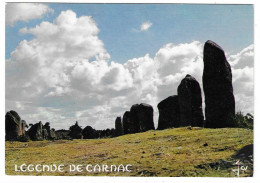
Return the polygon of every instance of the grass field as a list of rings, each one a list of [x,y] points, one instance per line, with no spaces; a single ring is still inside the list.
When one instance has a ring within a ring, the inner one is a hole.
[[[253,131],[248,129],[236,128],[211,129],[201,128],[191,128],[184,127],[182,128],[169,129],[160,131],[150,131],[142,133],[125,135],[115,138],[101,139],[79,140],[36,141],[24,142],[6,142],[5,159],[6,175],[72,175],[105,176],[182,176],[203,177],[207,176],[212,177],[232,177],[237,175],[231,170],[239,167],[234,165],[240,159],[240,165],[248,168],[240,171],[240,176],[252,176],[253,172],[252,157]],[[128,164],[132,165],[131,172],[89,172],[85,171],[81,172],[70,172],[68,166],[72,164],[77,165],[79,164],[84,165],[93,164],[91,165],[102,164],[111,165]],[[58,165],[61,164],[65,165],[65,172],[14,172],[15,164],[19,166],[24,163],[27,165],[45,164],[49,165],[54,164]]]

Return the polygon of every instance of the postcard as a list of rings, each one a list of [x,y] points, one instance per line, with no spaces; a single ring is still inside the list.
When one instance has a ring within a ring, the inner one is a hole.
[[[5,174],[9,176],[57,176],[160,177],[254,177],[254,28],[254,4],[208,4],[148,3],[142,4],[122,3],[92,3],[10,2],[5,4]]]

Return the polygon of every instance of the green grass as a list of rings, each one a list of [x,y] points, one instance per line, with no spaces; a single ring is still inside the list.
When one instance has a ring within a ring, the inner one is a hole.
[[[236,128],[211,129],[201,128],[192,128],[191,130],[186,128],[176,128],[159,131],[150,131],[142,133],[125,135],[115,138],[101,139],[79,140],[67,141],[67,140],[27,142],[6,142],[5,159],[6,174],[11,175],[67,175],[112,176],[185,176],[199,177],[203,176],[218,177],[231,177],[236,175],[231,170],[235,167],[230,164],[235,162],[240,158],[233,158],[237,151],[247,145],[253,144],[253,131],[248,129]],[[85,165],[90,164],[94,165],[99,164],[115,165],[124,164],[132,164],[132,172],[111,172],[91,173],[86,171],[80,172],[71,172],[67,171],[69,164],[80,164]],[[24,163],[29,164],[64,164],[66,172],[14,172],[14,164],[20,165]],[[240,176],[252,176],[252,165],[249,165],[248,170],[240,173]]]

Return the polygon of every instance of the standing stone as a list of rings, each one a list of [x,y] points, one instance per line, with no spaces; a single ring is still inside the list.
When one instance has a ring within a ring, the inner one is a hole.
[[[203,126],[203,121],[204,119],[202,109],[202,104],[201,89],[199,84],[196,80],[195,78],[190,75],[185,75],[187,76],[183,79],[178,87],[178,92],[180,111],[180,125],[183,126]]]
[[[56,138],[55,131],[54,129],[51,129],[49,121],[48,123],[47,121],[43,127],[43,129],[46,129],[47,131],[47,135],[46,139],[52,140]]]
[[[153,113],[153,107],[150,105],[143,103],[139,104],[136,104],[131,107],[130,112],[130,120],[131,124],[130,127],[130,131],[131,133],[144,132],[150,130],[154,130]]]
[[[130,133],[136,133],[140,132],[140,123],[138,113],[139,115],[139,104],[134,104],[130,109],[130,122],[129,129]]]
[[[139,115],[140,131],[143,132],[150,130],[155,130],[153,118],[153,107],[150,105],[143,103],[142,102],[139,106]]]
[[[163,100],[157,105],[159,112],[158,128],[156,129],[161,130],[174,127],[179,127],[180,125],[180,114],[178,96],[176,95],[172,95],[174,96],[169,96],[169,97]]]
[[[117,117],[115,121],[115,130],[116,136],[120,136],[123,135],[123,128],[122,124],[121,117]]]
[[[204,46],[204,55],[203,62],[204,60],[203,82],[203,86],[205,97],[205,107],[206,127],[213,128],[230,127],[234,126],[233,121],[235,114],[235,101],[233,93],[232,78],[232,74],[230,64],[227,62],[224,51],[221,47],[212,41],[207,41]]]
[[[52,140],[56,139],[56,135],[55,130],[56,129],[52,128],[49,133],[49,139]]]
[[[41,120],[40,122],[33,125],[31,127],[28,131],[27,133],[31,140],[38,141],[43,140],[44,138],[45,135],[46,137],[47,130],[43,132],[43,126]]]
[[[17,140],[18,137],[21,136],[25,135],[25,129],[27,126],[26,121],[22,120],[21,119],[17,112],[16,112],[12,110],[8,112],[7,112],[5,116],[5,130],[6,134],[5,139],[8,140]]]
[[[124,134],[129,134],[130,132],[130,131],[129,127],[131,122],[130,121],[130,111],[126,111],[123,116],[123,130]]]
[[[43,140],[44,139],[49,139],[49,137],[47,129],[43,128],[42,131]]]
[[[33,125],[31,127],[27,132],[27,133],[31,140],[38,141],[46,139],[51,140],[57,139],[56,138],[56,136],[55,129],[51,129],[50,127],[50,123],[48,122],[44,123],[46,124],[44,126],[41,121],[40,122]]]

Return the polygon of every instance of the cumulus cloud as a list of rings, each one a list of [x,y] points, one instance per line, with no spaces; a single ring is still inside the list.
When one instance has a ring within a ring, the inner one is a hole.
[[[233,85],[236,102],[236,110],[239,111],[246,113],[253,113],[254,109],[254,67],[254,46],[250,45],[237,54],[229,56],[228,59],[230,63],[232,68],[233,80]]]
[[[14,109],[29,123],[34,123],[38,121],[50,121],[53,128],[67,128],[78,120],[81,126],[90,125],[98,129],[113,128],[116,116],[120,116],[134,104],[144,102],[152,105],[154,109],[154,120],[157,127],[158,115],[157,104],[162,100],[171,95],[177,94],[177,87],[186,74],[190,74],[195,77],[202,86],[203,61],[202,57],[203,44],[197,41],[175,45],[171,43],[162,46],[152,58],[148,53],[142,57],[130,59],[123,64],[111,61],[102,41],[98,37],[99,30],[94,20],[88,16],[77,17],[73,11],[63,11],[53,22],[43,22],[33,28],[23,28],[19,32],[35,35],[34,39],[21,42],[12,53],[10,59],[6,61],[6,110]],[[253,93],[253,47],[252,45],[235,55],[230,55],[228,59],[232,65],[235,96],[237,101],[237,107],[252,113]]]
[[[6,22],[7,24],[12,26],[15,22],[22,21],[26,22],[32,19],[36,19],[41,18],[44,14],[53,12],[53,10],[46,5],[45,4],[33,3],[7,3],[6,6]]]

